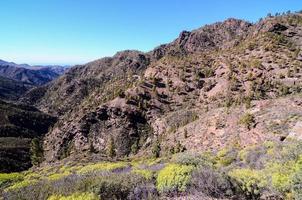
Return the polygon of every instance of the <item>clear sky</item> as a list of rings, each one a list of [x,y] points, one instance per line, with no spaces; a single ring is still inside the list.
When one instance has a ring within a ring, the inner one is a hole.
[[[117,51],[128,49],[135,49],[143,51],[148,51],[161,44],[169,42],[177,37],[181,30],[191,30],[195,28],[231,17],[240,18],[254,22],[268,13],[274,13],[290,10],[295,11],[302,10],[302,0],[1,0],[0,5],[0,59],[18,63],[41,64],[81,64],[101,57],[113,55]]]

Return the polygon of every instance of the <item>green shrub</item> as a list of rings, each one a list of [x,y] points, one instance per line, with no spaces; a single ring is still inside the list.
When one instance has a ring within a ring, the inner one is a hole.
[[[0,187],[5,184],[15,182],[20,181],[22,180],[24,176],[20,173],[0,173]]]
[[[194,168],[193,166],[189,166],[176,164],[168,164],[164,169],[160,170],[160,171],[157,178],[157,188],[160,192],[179,191],[185,191],[189,183],[191,178],[191,174]]]
[[[134,168],[133,173],[143,176],[146,180],[152,180],[154,176],[154,175],[153,171],[144,169],[135,169]]]
[[[67,176],[71,175],[71,173],[67,171],[66,172],[60,173],[55,173],[49,176],[48,175],[48,179],[52,181],[61,179]]]
[[[77,173],[82,174],[84,174],[95,171],[110,171],[118,169],[120,169],[124,168],[128,166],[128,164],[123,162],[114,162],[116,163],[110,162],[102,162],[100,163],[87,165],[77,171]]]
[[[8,190],[13,190],[26,187],[27,186],[35,184],[39,181],[36,180],[24,180],[20,182],[18,182],[7,188],[5,189]]]
[[[245,113],[239,120],[239,124],[242,124],[243,125],[249,130],[253,127],[255,123],[255,119],[254,115],[253,115],[249,113]]]
[[[98,196],[92,193],[77,193],[67,196],[57,195],[53,195],[47,199],[50,200],[99,200]]]
[[[273,162],[266,164],[265,171],[266,174],[272,177],[271,178],[272,187],[279,192],[283,193],[284,194],[289,192],[291,187],[291,183],[290,180],[293,173],[293,168],[294,164],[293,161],[285,163],[280,163],[275,161]]]
[[[231,148],[225,148],[217,152],[215,159],[215,163],[217,167],[221,167],[230,165],[231,164],[236,160],[237,156],[237,151],[235,149]]]
[[[187,152],[183,152],[185,153],[179,153],[174,155],[172,159],[173,162],[177,164],[183,165],[196,166],[194,167],[201,166],[213,166],[213,163],[214,159],[212,156],[212,155],[206,153],[202,154]]]
[[[233,182],[237,187],[238,192],[242,192],[248,197],[253,199],[257,199],[261,194],[261,192],[267,185],[268,184],[267,179],[262,171],[250,169],[246,169],[242,168],[244,169],[236,169],[232,170],[227,174],[232,178]]]
[[[296,163],[294,167],[294,171],[293,175],[292,175],[290,180],[292,185],[292,191],[295,198],[299,200],[302,199],[302,155],[300,155],[300,156]]]

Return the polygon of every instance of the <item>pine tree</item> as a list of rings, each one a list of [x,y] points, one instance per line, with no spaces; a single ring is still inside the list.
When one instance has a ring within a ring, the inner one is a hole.
[[[35,165],[39,165],[43,160],[43,148],[41,143],[39,139],[38,138],[34,138],[31,142],[30,146],[31,160],[32,164]]]
[[[152,150],[152,153],[155,158],[157,158],[161,155],[160,154],[161,149],[160,144],[158,140],[154,143]]]
[[[107,155],[111,158],[115,157],[116,155],[116,150],[113,137],[111,135],[109,142],[108,141],[107,151]]]

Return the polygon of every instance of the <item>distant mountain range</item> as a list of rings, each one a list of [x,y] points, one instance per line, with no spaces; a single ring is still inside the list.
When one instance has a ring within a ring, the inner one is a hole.
[[[16,80],[17,81],[22,81],[22,82],[34,85],[42,85],[56,78],[60,75],[64,73],[68,66],[60,66],[56,65],[52,66],[33,66],[26,64],[17,64],[12,62],[8,62],[1,60],[0,61],[0,76]]]
[[[40,86],[45,84],[55,79],[64,73],[70,66],[60,66],[56,65],[52,66],[33,66],[26,64],[17,64],[13,62],[8,62],[0,59],[0,98],[8,99],[10,100],[15,99],[19,96],[23,94],[28,90],[36,86]]]

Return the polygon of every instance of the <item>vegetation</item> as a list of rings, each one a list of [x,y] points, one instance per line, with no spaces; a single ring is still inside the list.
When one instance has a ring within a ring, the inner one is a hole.
[[[255,123],[255,119],[254,115],[253,115],[249,113],[244,113],[246,114],[242,115],[239,121],[239,123],[243,125],[249,130],[253,127]]]
[[[113,137],[111,136],[108,143],[107,148],[107,155],[111,158],[115,157],[116,155],[116,149]]]
[[[106,199],[110,198],[121,199],[129,199],[133,198],[144,199],[158,199],[165,196],[180,196],[189,194],[195,196],[207,196],[215,198],[224,198],[235,197],[239,199],[258,199],[265,194],[275,198],[279,197],[291,199],[301,199],[302,161],[302,142],[293,140],[284,142],[273,142],[269,141],[262,144],[251,146],[244,148],[234,145],[222,149],[216,153],[206,153],[201,154],[185,152],[176,154],[171,158],[146,159],[130,162],[106,162],[92,163],[84,165],[76,164],[42,168],[35,172],[31,171],[20,173],[0,174],[0,190],[5,198],[12,199],[45,199]]]
[[[39,139],[38,138],[34,138],[31,142],[30,149],[31,157],[31,161],[33,165],[37,165],[41,163],[43,160],[43,147]]]
[[[158,140],[157,139],[153,145],[152,150],[152,154],[154,158],[158,158],[160,156],[161,148],[160,144]]]
[[[99,200],[99,199],[96,194],[90,193],[74,193],[74,194],[67,196],[57,195],[53,195],[48,198],[48,200]]]
[[[193,167],[191,166],[175,164],[170,164],[160,171],[159,172],[157,179],[157,189],[162,192],[177,191],[185,191],[190,181],[191,177],[191,172],[193,171]]]

